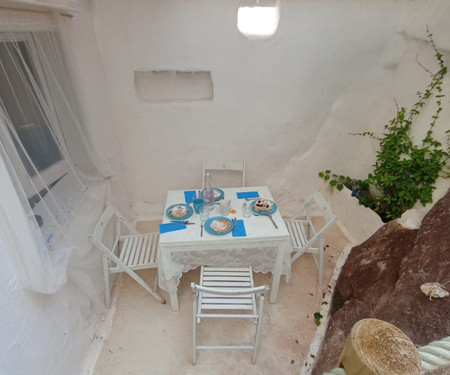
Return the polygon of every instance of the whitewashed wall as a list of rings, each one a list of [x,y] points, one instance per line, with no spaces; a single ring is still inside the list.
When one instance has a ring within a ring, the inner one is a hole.
[[[103,154],[115,168],[115,181],[125,181],[126,189],[116,189],[116,199],[132,202],[136,214],[141,217],[161,217],[166,190],[199,187],[202,159],[246,159],[248,169],[248,185],[269,185],[286,216],[315,188],[329,191],[317,176],[318,171],[328,168],[357,177],[364,177],[374,160],[375,145],[369,140],[350,136],[348,132],[382,131],[384,125],[395,113],[394,98],[402,105],[409,106],[414,102],[414,93],[428,84],[428,77],[415,62],[415,55],[426,65],[432,62],[432,52],[424,40],[426,23],[430,26],[438,46],[449,60],[450,3],[445,0],[426,1],[412,0],[381,1],[359,0],[283,0],[279,30],[273,38],[263,41],[250,41],[240,34],[236,27],[237,0],[84,0],[79,2],[83,9],[67,22],[79,72],[79,84],[92,125],[92,134]],[[0,363],[0,374],[42,375],[79,374],[83,357],[96,322],[95,310],[90,303],[73,305],[78,290],[70,285],[55,297],[34,295],[21,288],[0,248],[0,300],[2,333]],[[141,101],[136,94],[133,82],[133,71],[139,69],[211,70],[214,86],[214,99],[211,103],[191,104],[152,104]],[[358,226],[358,218],[353,215],[348,218],[348,208],[335,204],[337,216],[349,225]],[[449,111],[446,107],[442,123],[448,124]],[[365,225],[361,233],[366,236],[369,226]],[[118,132],[117,140],[111,131],[112,126]]]
[[[400,105],[409,106],[414,103],[416,91],[424,89],[428,81],[428,75],[416,62],[416,54],[422,63],[432,68],[433,51],[426,42],[426,25],[430,25],[439,48],[450,49],[448,38],[450,27],[445,19],[450,13],[450,3],[446,1],[283,0],[279,29],[275,36],[267,40],[249,40],[237,31],[236,19],[239,0],[191,0],[144,1],[94,0],[94,21],[107,81],[107,90],[119,135],[130,199],[138,216],[156,218],[161,217],[167,190],[200,187],[202,159],[246,159],[249,185],[268,185],[280,203],[284,214],[290,214],[292,200],[298,202],[316,188],[323,187],[316,173],[327,168],[356,177],[365,177],[374,161],[376,145],[371,139],[351,136],[349,132],[382,131],[384,126],[396,113],[395,99]],[[211,70],[214,87],[214,100],[209,103],[150,103],[139,99],[134,86],[133,73],[137,69]],[[447,107],[443,115],[448,121],[449,111]]]
[[[73,252],[70,262],[68,283],[61,291],[54,295],[44,295],[24,289],[17,277],[4,249],[0,247],[0,375],[81,375],[84,362],[94,336],[99,320],[104,312],[101,293],[103,282],[101,256],[95,249],[88,252],[88,244],[86,250]],[[111,114],[105,91],[100,58],[87,1],[74,19],[67,19],[68,34],[75,51],[73,63],[77,71],[77,83],[83,95],[82,103],[87,112],[87,119],[93,126],[91,135],[100,152],[111,165],[115,175],[110,186],[108,197],[124,205],[126,196],[116,177],[120,172],[120,159],[117,155],[117,138],[114,133]],[[103,201],[104,193],[103,188],[101,193],[86,204],[89,212],[95,211],[100,212]],[[78,219],[84,223],[92,222],[92,218],[83,217],[82,208],[77,213]],[[87,234],[91,231],[78,223],[79,230]],[[80,266],[82,270],[72,267],[74,263]],[[80,253],[86,256],[80,260]]]

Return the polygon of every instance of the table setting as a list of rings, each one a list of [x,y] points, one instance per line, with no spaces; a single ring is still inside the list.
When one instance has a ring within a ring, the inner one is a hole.
[[[231,199],[225,199],[225,194],[222,189],[214,188],[214,203],[209,207],[204,206],[203,191],[194,190],[184,191],[185,203],[175,203],[167,208],[165,214],[170,219],[170,223],[164,223],[160,225],[160,233],[179,230],[186,229],[186,225],[195,225],[199,220],[200,226],[200,237],[203,237],[204,231],[214,235],[225,235],[231,233],[232,237],[237,237],[246,236],[244,220],[253,216],[267,216],[277,230],[278,226],[273,219],[272,214],[277,211],[277,204],[271,200],[260,197],[258,191],[236,192],[232,208]],[[192,221],[186,220],[193,216],[198,215],[198,220]],[[231,216],[239,213],[242,218],[238,220],[237,216]],[[242,206],[239,201],[243,201]]]
[[[228,266],[251,265],[256,272],[272,272],[274,283],[269,301],[275,303],[277,296],[279,281],[282,274],[290,278],[289,234],[276,204],[266,186],[231,188],[214,188],[214,194],[209,192],[210,201],[207,206],[204,190],[176,190],[168,192],[163,221],[160,225],[159,252],[159,286],[170,294],[172,308],[175,312],[179,308],[176,292],[182,273],[201,265],[218,266]]]

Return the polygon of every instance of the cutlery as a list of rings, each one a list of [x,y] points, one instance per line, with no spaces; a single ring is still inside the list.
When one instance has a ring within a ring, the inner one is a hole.
[[[236,234],[236,225],[237,221],[235,216],[234,221],[233,236],[234,238]]]
[[[179,221],[171,220],[171,222],[170,223],[166,223],[166,225],[191,225],[195,224],[195,223],[187,221]]]
[[[272,222],[275,228],[278,229],[278,227],[276,223],[274,221],[272,217],[272,213],[271,215],[270,213],[266,211],[266,214],[258,214],[254,212],[253,215],[256,216],[268,216]]]
[[[204,225],[202,222],[201,227],[201,238],[203,235],[203,229]]]
[[[274,221],[272,217],[272,214],[267,211],[266,213],[268,217],[269,217],[273,224],[276,229],[278,229],[278,227],[276,223]]]

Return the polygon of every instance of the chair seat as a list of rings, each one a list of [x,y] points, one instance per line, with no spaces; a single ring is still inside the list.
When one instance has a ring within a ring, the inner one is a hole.
[[[157,280],[158,274],[156,271],[155,280],[155,284],[153,288],[135,272],[136,270],[147,269],[158,269],[157,256],[159,233],[139,233],[133,225],[111,204],[107,202],[106,207],[98,220],[93,232],[89,237],[90,241],[100,250],[103,252],[103,264],[105,287],[105,305],[108,309],[111,304],[111,274],[116,273],[126,273],[161,303],[166,303],[165,299],[157,293]],[[122,229],[127,231],[126,235],[123,234]]]
[[[308,234],[309,224],[307,220],[298,220],[284,219],[285,223],[289,232],[292,245],[295,248],[302,248],[307,244],[308,240]]]
[[[248,268],[227,268],[203,267],[203,276],[200,285],[228,291],[232,291],[238,288],[249,288],[253,287],[252,275]],[[204,310],[251,310],[256,309],[254,298],[250,295],[241,295],[237,296],[221,295],[199,292],[199,311]]]
[[[119,257],[121,261],[134,270],[145,269],[151,267],[155,267],[157,264],[157,254],[159,233],[150,233],[146,234],[140,234],[120,236],[118,241],[122,244]],[[116,266],[112,271],[116,268]]]

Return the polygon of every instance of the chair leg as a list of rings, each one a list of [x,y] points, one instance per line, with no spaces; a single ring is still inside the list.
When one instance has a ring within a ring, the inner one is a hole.
[[[156,273],[154,286],[154,290],[157,291],[158,285],[158,280],[159,270],[160,269],[156,268]]]
[[[258,319],[255,336],[253,353],[252,362],[254,364],[256,363],[256,359],[258,346],[260,333],[262,319],[264,300],[264,295],[261,295],[260,298],[259,304]]]
[[[324,258],[324,238],[325,237],[321,236],[318,238],[319,256],[319,261],[318,265],[319,271],[319,285],[322,285],[323,280],[323,276]]]
[[[141,278],[135,273],[128,269],[123,270],[130,276],[145,289],[155,298],[161,303],[164,304],[166,303],[166,300],[161,296],[152,288]]]
[[[105,307],[109,309],[111,305],[111,294],[110,275],[109,264],[110,260],[109,257],[108,257],[104,255],[103,258],[103,270],[104,274],[105,294],[104,298],[105,302]]]
[[[197,357],[197,321],[196,317],[197,309],[197,295],[195,292],[193,300],[193,361],[192,359],[193,365],[196,365]]]

